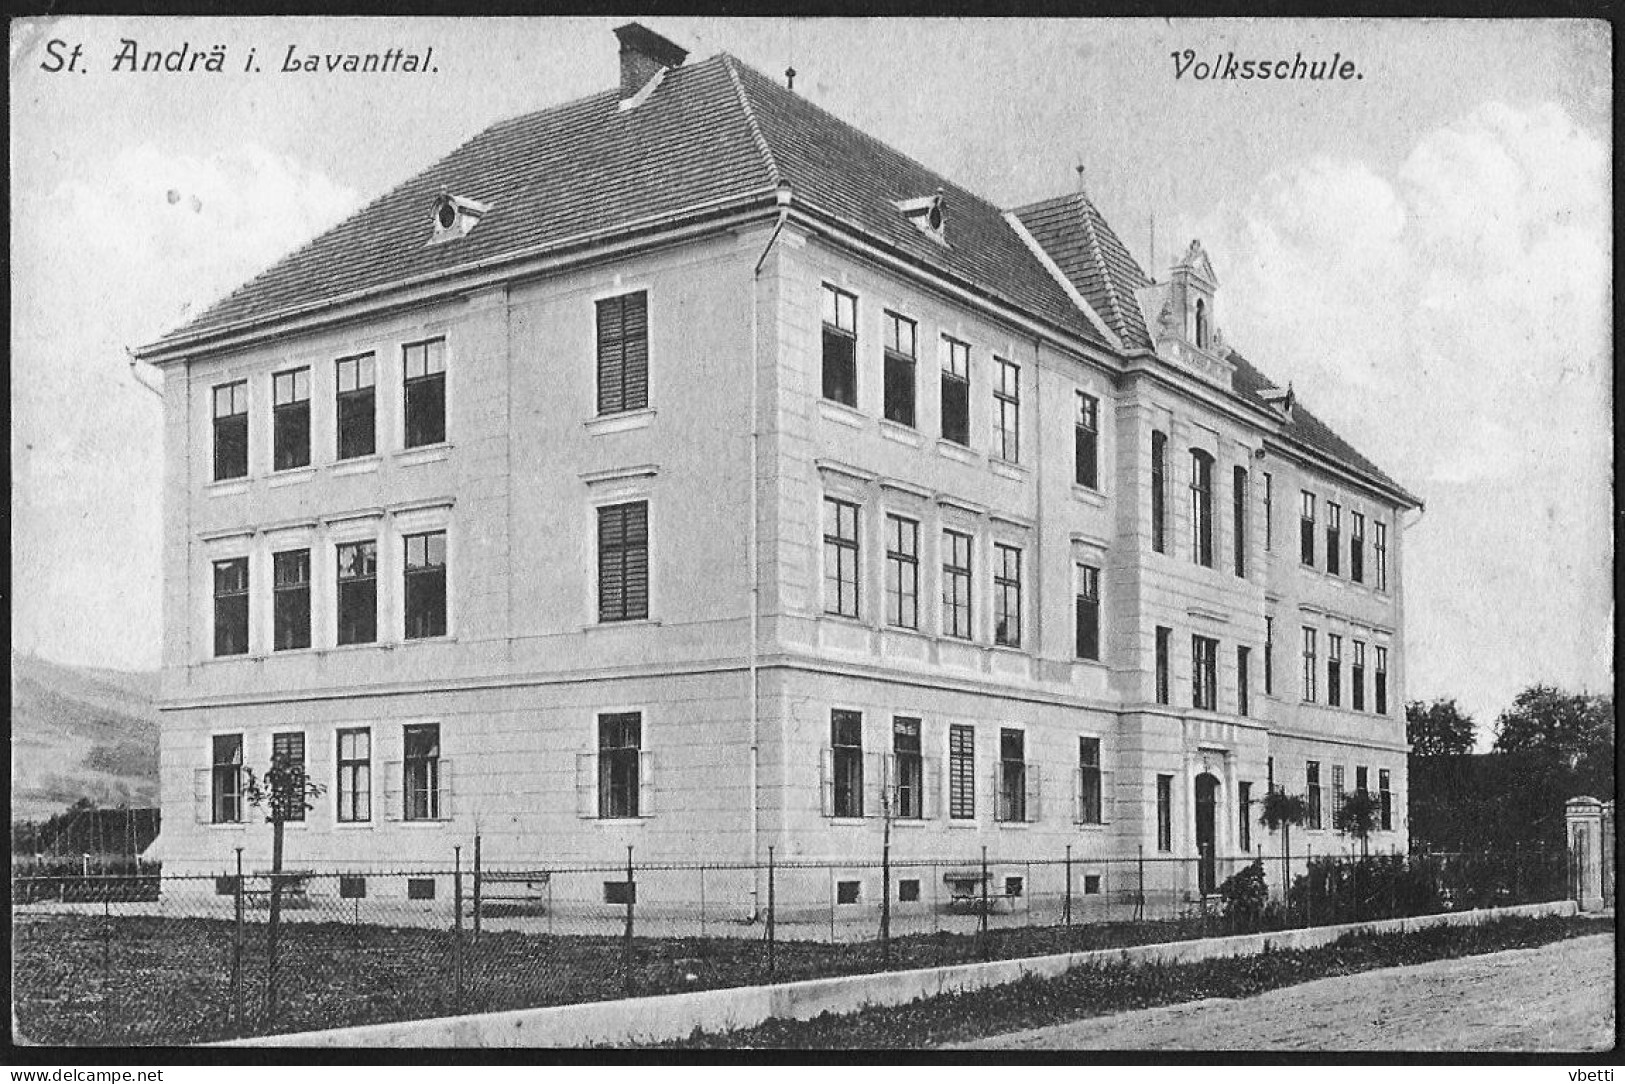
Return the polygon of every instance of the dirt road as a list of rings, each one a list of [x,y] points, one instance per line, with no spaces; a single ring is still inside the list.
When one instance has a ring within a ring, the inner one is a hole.
[[[1136,1050],[1585,1051],[1612,1049],[1615,1025],[1614,939],[1611,932],[1542,946],[1312,981],[1241,1000],[1217,999],[1116,1015],[983,1039],[965,1048],[1047,1050],[1089,1049]]]

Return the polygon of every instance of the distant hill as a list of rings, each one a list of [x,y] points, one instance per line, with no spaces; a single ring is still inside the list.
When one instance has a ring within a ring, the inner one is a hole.
[[[157,671],[130,672],[74,666],[14,653],[11,657],[12,819],[43,819],[86,797],[101,806],[156,806],[158,799]]]

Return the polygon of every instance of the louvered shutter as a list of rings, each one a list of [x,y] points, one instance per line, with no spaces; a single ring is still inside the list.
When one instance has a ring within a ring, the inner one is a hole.
[[[212,788],[212,770],[208,768],[200,768],[194,770],[194,815],[197,823],[211,823],[213,818],[211,798]]]
[[[623,410],[644,410],[648,401],[648,345],[647,292],[640,292],[623,298],[622,350],[623,354]]]
[[[820,806],[823,817],[834,817],[834,750],[827,747],[821,750],[820,771]]]
[[[446,759],[441,759],[438,764],[438,783],[439,787],[438,802],[438,817],[443,820],[451,820],[454,815],[454,799],[455,793],[453,769],[453,761]]]
[[[1101,824],[1112,824],[1116,800],[1115,779],[1114,771],[1101,771]]]
[[[882,802],[883,788],[888,780],[884,756],[875,752],[862,753],[863,772],[862,807],[861,814],[866,817],[879,817],[884,815],[885,807]]]
[[[599,621],[617,620],[625,612],[625,580],[623,558],[625,543],[625,520],[620,506],[599,508]]]
[[[923,777],[923,785],[924,789],[922,809],[922,816],[927,819],[935,819],[941,816],[942,793],[944,785],[940,763],[936,758],[928,758],[924,760]]]
[[[624,410],[622,384],[623,363],[622,348],[622,298],[616,297],[597,302],[597,339],[598,349],[597,370],[598,392],[598,413],[602,415]]]
[[[596,787],[596,756],[593,752],[577,753],[576,760],[576,794],[577,817],[585,819],[595,818],[597,814]]]
[[[1026,822],[1037,823],[1042,817],[1042,770],[1040,764],[1028,763],[1025,768],[1026,800]]]
[[[625,605],[624,616],[630,619],[643,619],[648,617],[648,506],[645,501],[626,506],[626,515],[624,561]]]
[[[400,761],[385,762],[384,811],[384,819],[391,821],[401,820],[403,815],[402,765]]]
[[[1073,823],[1078,824],[1086,823],[1086,813],[1083,789],[1083,768],[1073,768]]]
[[[653,767],[654,759],[653,752],[649,750],[641,750],[638,755],[639,775],[638,812],[640,817],[650,816],[655,810],[655,792]]]

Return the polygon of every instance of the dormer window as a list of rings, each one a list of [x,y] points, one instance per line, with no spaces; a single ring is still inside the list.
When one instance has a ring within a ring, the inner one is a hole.
[[[945,232],[945,201],[940,189],[935,195],[910,200],[898,201],[895,204],[915,226],[927,235],[940,242],[946,243]]]
[[[1209,347],[1208,316],[1204,299],[1198,298],[1195,303],[1195,343],[1198,348],[1205,349]]]
[[[433,234],[428,243],[434,244],[456,239],[467,235],[491,209],[491,205],[443,192],[435,201],[432,212]]]

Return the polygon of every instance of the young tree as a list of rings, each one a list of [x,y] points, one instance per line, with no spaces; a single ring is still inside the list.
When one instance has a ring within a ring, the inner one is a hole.
[[[312,800],[322,794],[326,788],[309,780],[303,761],[280,752],[273,755],[271,764],[263,776],[257,779],[252,769],[245,770],[243,793],[248,803],[256,808],[264,807],[273,831],[273,849],[270,888],[270,908],[267,929],[267,987],[266,1014],[269,1021],[276,1016],[277,985],[275,972],[282,897],[285,825],[288,820],[302,819],[304,813],[313,808]]]
[[[1381,821],[1381,802],[1379,797],[1363,790],[1356,790],[1347,794],[1339,807],[1334,810],[1334,827],[1342,834],[1356,838],[1360,844],[1362,859],[1369,857],[1369,836],[1379,828]]]
[[[1290,861],[1290,830],[1293,825],[1302,825],[1307,821],[1309,812],[1308,800],[1302,795],[1290,795],[1280,788],[1268,790],[1261,803],[1260,823],[1271,831],[1280,830],[1282,834],[1283,848],[1283,899],[1291,886]]]
[[[1475,746],[1475,724],[1471,716],[1462,713],[1453,698],[1440,698],[1428,703],[1413,700],[1406,705],[1407,740],[1412,747],[1412,755],[1421,756],[1471,755]]]

